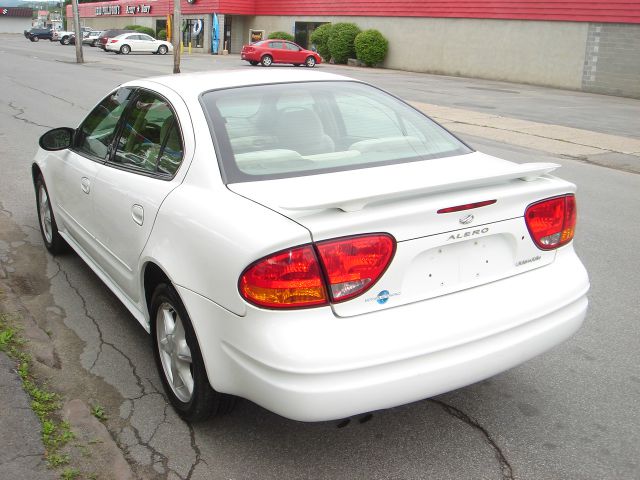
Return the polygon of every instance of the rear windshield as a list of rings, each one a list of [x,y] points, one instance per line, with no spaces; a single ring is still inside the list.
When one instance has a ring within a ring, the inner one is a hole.
[[[233,183],[300,176],[426,160],[469,153],[470,149],[429,118],[394,97],[371,86],[354,82],[342,81],[338,82],[304,82],[243,87],[205,92],[201,98],[220,160],[222,173],[226,183]]]

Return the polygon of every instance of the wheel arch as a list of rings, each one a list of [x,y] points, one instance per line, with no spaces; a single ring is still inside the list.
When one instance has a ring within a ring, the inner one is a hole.
[[[32,180],[34,188],[35,190],[36,185],[36,181],[39,176],[42,176],[44,179],[44,176],[38,164],[34,163],[33,163],[31,167]]]
[[[143,284],[143,289],[147,315],[150,321],[151,312],[150,312],[152,296],[156,287],[162,283],[167,283],[173,286],[173,283],[164,270],[156,263],[152,261],[148,261],[144,266],[143,271],[143,276],[142,280]]]

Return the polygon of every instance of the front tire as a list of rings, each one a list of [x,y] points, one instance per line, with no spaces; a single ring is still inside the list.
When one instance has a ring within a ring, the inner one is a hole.
[[[162,45],[158,47],[157,53],[161,55],[165,55],[168,51],[168,48],[164,45]]]
[[[263,66],[268,67],[272,65],[273,61],[273,58],[269,55],[264,55],[261,60],[262,67]]]
[[[316,61],[314,57],[312,56],[308,56],[305,62],[305,65],[310,68],[314,67],[316,65]]]
[[[172,285],[164,283],[157,286],[152,297],[150,312],[151,324],[151,335],[155,360],[166,394],[177,413],[187,422],[197,422],[230,411],[235,403],[235,397],[217,392],[210,385],[196,336],[188,314],[175,289]]]
[[[130,53],[131,49],[128,45],[123,45],[120,49],[120,53],[126,55]]]
[[[60,254],[66,250],[67,245],[63,238],[59,234],[56,221],[51,206],[51,201],[43,178],[40,174],[36,180],[35,186],[36,188],[36,195],[38,218],[41,233],[45,246],[50,253],[54,255]]]
[[[38,36],[34,36],[29,39],[33,42],[37,42],[39,41],[39,37]]]
[[[70,41],[70,38],[68,36],[64,36],[60,41],[61,44],[64,45],[69,45]]]

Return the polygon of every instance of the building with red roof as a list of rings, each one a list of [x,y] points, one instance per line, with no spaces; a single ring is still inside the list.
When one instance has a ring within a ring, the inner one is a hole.
[[[199,52],[239,53],[242,45],[257,37],[276,31],[290,32],[299,44],[309,48],[309,34],[322,23],[352,22],[362,29],[378,29],[389,41],[389,52],[382,66],[395,69],[546,85],[576,90],[640,97],[640,0],[341,0],[196,0],[181,0],[182,21],[181,26],[183,42]],[[114,1],[79,4],[81,23],[98,28],[120,28],[132,24],[145,25],[158,31],[167,27],[167,16],[173,12],[173,0],[114,0]],[[68,5],[67,16],[72,14]]]

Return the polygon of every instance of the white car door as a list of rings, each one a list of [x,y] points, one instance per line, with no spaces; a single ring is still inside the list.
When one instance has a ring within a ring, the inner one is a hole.
[[[53,179],[47,183],[53,191],[49,191],[57,208],[63,231],[88,254],[93,257],[96,253],[95,231],[92,225],[93,215],[93,190],[96,173],[108,156],[110,146],[114,138],[116,127],[132,93],[131,89],[122,88],[112,93],[96,106],[76,131],[73,148],[57,152],[51,152],[47,161],[46,173]]]
[[[111,155],[106,163],[100,166],[95,179],[94,203],[96,236],[99,242],[102,268],[131,300],[136,303],[141,302],[139,293],[138,260],[150,234],[160,206],[168,194],[180,184],[182,176],[175,176],[184,156],[183,142],[175,110],[167,100],[155,92],[140,90],[133,99],[131,107],[127,110],[121,131]]]
[[[155,45],[156,41],[151,36],[144,34],[139,34],[139,44],[142,51],[148,52],[152,52],[157,50],[157,46]]]

